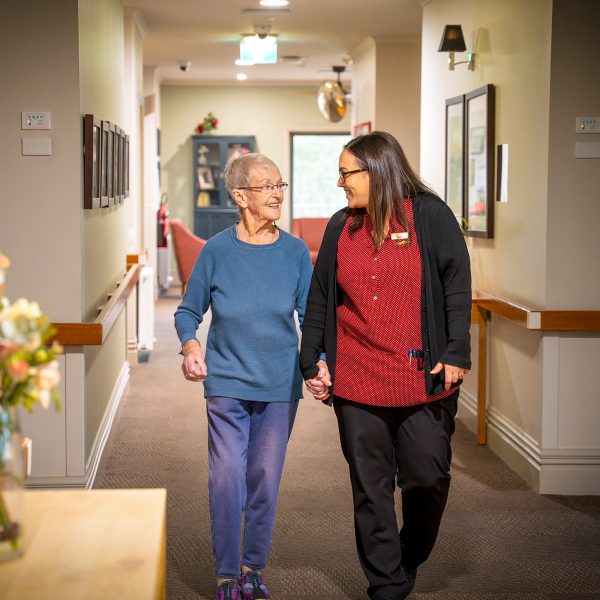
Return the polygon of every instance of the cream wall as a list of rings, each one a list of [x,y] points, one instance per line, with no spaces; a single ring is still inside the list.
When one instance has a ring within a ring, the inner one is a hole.
[[[120,0],[79,0],[79,23],[81,92],[81,114],[93,113],[122,127],[128,122],[125,86],[125,37],[123,9]],[[83,258],[84,320],[91,320],[96,317],[98,308],[106,303],[108,293],[112,292],[125,271],[125,259],[127,252],[127,205],[139,203],[139,186],[133,183],[134,195],[123,203],[107,208],[83,211]],[[115,384],[126,360],[125,312],[122,314],[103,347],[85,347],[85,460],[88,460],[94,441],[111,398]],[[136,47],[134,34],[132,31],[128,49],[134,56],[129,74],[134,75]],[[136,94],[136,86],[129,83],[132,94]],[[129,145],[132,152],[136,147],[135,141]]]
[[[398,139],[402,146],[412,167],[418,172],[420,160],[419,152],[420,144],[420,46],[418,41],[379,39],[368,37],[350,52],[353,60],[352,71],[352,125],[370,121],[372,130],[388,131]]]
[[[598,230],[600,219],[600,159],[574,159],[575,142],[600,142],[600,134],[575,134],[575,117],[600,116],[600,80],[593,62],[600,56],[600,35],[596,27],[600,21],[600,3],[583,0],[555,0],[553,7],[554,30],[560,26],[560,34],[552,37],[551,90],[549,145],[548,222],[547,226],[548,248],[546,306],[555,309],[599,310],[600,306],[600,238]],[[596,29],[589,28],[588,23],[595,23]]]
[[[58,0],[52,3],[41,0],[12,3],[9,10],[3,10],[0,20],[0,79],[2,86],[0,109],[0,129],[3,133],[0,148],[0,250],[12,260],[12,266],[8,275],[7,295],[13,299],[22,296],[38,302],[53,321],[81,321],[83,291],[80,284],[83,269],[81,251],[81,130],[79,105],[78,40],[77,33],[78,23],[77,2],[73,0]],[[51,111],[52,130],[21,131],[21,111]],[[21,139],[51,137],[52,156],[21,156]]]
[[[0,36],[4,58],[0,70],[3,92],[0,115],[3,136],[0,145],[1,214],[0,221],[0,247],[13,261],[7,292],[11,298],[23,295],[38,302],[54,322],[77,323],[93,319],[125,271],[126,212],[122,206],[101,210],[83,210],[83,140],[82,115],[89,112],[124,126],[124,38],[123,9],[120,0],[23,0],[2,13]],[[84,485],[87,473],[86,466],[110,402],[118,400],[129,374],[125,361],[125,315],[121,316],[104,345],[91,349],[69,345],[60,360],[62,412],[36,410],[33,415],[23,415],[23,432],[33,438],[33,474],[30,485]],[[52,127],[49,131],[20,131],[20,111],[51,111]],[[51,137],[52,156],[21,156],[21,137]]]
[[[361,123],[371,121],[373,129],[377,126],[375,105],[376,101],[376,90],[375,86],[376,74],[376,42],[371,36],[364,40],[355,48],[351,51],[352,61],[352,126]],[[393,94],[389,93],[390,99]]]
[[[473,0],[433,0],[424,3],[423,22],[421,116],[421,176],[438,190],[444,189],[444,100],[465,93],[490,82],[496,86],[495,143],[509,145],[508,203],[495,203],[494,239],[467,238],[472,263],[473,287],[528,306],[543,308],[597,309],[598,267],[591,258],[598,255],[599,243],[593,228],[600,210],[597,203],[600,172],[593,161],[574,160],[575,116],[591,116],[599,105],[599,82],[589,75],[589,59],[600,50],[597,33],[598,9],[585,1],[547,0],[490,0],[484,3]],[[490,325],[488,400],[489,446],[535,488],[544,493],[600,493],[600,429],[591,425],[600,419],[597,402],[600,376],[593,371],[583,376],[582,366],[600,351],[598,336],[531,331],[495,316]],[[459,64],[452,73],[447,67],[447,55],[436,51],[445,23],[461,23],[468,50],[475,52],[475,72]],[[473,372],[463,385],[461,416],[471,423],[476,399],[476,384]]]
[[[350,125],[348,116],[338,123],[328,123],[319,113],[316,103],[316,87],[255,87],[243,85],[215,87],[183,86],[162,86],[161,91],[161,139],[162,191],[168,192],[170,217],[184,220],[192,230],[193,189],[191,137],[197,125],[210,110],[219,120],[218,135],[255,135],[258,151],[267,155],[280,167],[283,178],[289,181],[290,176],[289,153],[289,133],[296,131],[349,131]],[[285,229],[289,229],[290,211],[289,197],[285,197],[288,205],[284,209],[280,225]]]
[[[377,41],[376,56],[377,75],[375,88],[376,104],[376,128],[390,133],[398,139],[406,154],[408,161],[416,172],[420,172],[420,92],[421,66],[420,41],[409,43],[400,41],[396,42]]]

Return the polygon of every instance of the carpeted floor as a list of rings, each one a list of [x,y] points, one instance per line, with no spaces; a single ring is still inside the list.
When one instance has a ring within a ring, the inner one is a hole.
[[[578,497],[538,496],[486,447],[477,447],[473,435],[458,421],[454,442],[453,480],[449,500],[436,547],[428,562],[420,568],[417,583],[410,597],[423,600],[534,599],[600,599],[600,497]],[[168,488],[167,532],[167,598],[174,600],[214,598],[207,486],[206,417],[201,385],[185,382],[180,369],[179,347],[171,319],[179,299],[175,295],[158,300],[156,330],[157,343],[149,361],[133,368],[128,393],[122,401],[95,483],[95,488]],[[340,451],[333,411],[308,397],[301,404],[290,444],[282,483],[270,564],[264,573],[274,600],[321,600],[364,599],[366,584],[355,554],[350,490],[346,466]]]

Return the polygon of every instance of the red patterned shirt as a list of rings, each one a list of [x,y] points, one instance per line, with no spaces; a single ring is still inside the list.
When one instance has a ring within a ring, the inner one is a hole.
[[[371,237],[372,223],[367,214],[362,227],[351,236],[349,232],[350,217],[346,223],[339,240],[337,258],[337,281],[344,293],[344,300],[337,310],[337,353],[334,388],[335,395],[357,403],[390,407],[417,405],[448,396],[455,390],[427,396],[424,371],[418,369],[418,357],[410,359],[409,350],[422,351],[421,322],[422,268],[418,242],[415,234],[411,200],[403,200],[403,206],[410,229],[411,242],[407,245],[391,239],[391,234],[406,230],[393,218],[388,235],[378,252]]]

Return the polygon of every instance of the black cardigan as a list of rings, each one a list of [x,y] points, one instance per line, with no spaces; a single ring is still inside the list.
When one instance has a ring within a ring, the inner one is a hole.
[[[430,370],[439,362],[467,369],[471,368],[470,353],[471,282],[469,256],[463,236],[455,216],[447,205],[435,195],[423,194],[413,199],[413,216],[416,235],[419,243],[422,266],[422,334],[427,395],[442,393],[444,384],[444,371],[432,377]],[[326,228],[314,269],[302,331],[300,367],[305,379],[314,378],[318,372],[317,362],[321,354],[325,352],[332,380],[335,376],[337,337],[336,308],[343,303],[343,293],[336,281],[338,241],[349,214],[348,209],[342,209],[333,215]]]

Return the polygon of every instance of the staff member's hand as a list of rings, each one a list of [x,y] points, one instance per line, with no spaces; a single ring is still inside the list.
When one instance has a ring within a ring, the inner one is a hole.
[[[184,356],[182,364],[182,370],[187,380],[196,382],[203,381],[207,375],[207,368],[201,347],[197,340],[190,340],[183,346],[183,352]]]
[[[315,378],[310,379],[305,382],[308,389],[313,395],[315,399],[323,401],[330,397],[329,388],[331,385],[331,378],[328,367],[327,362],[323,360],[319,360],[317,364],[319,371]]]
[[[469,370],[458,367],[451,365],[438,362],[434,368],[429,372],[433,375],[438,374],[443,369],[445,373],[445,379],[444,388],[446,391],[450,389],[451,385],[463,379],[466,374],[469,373]]]

